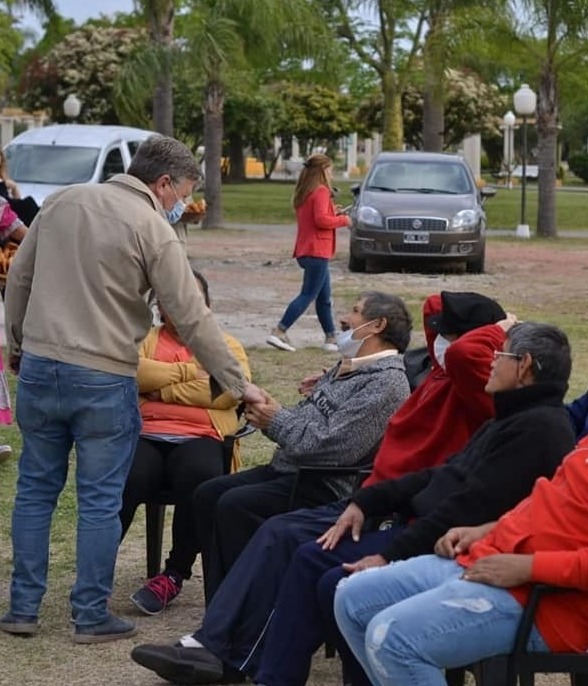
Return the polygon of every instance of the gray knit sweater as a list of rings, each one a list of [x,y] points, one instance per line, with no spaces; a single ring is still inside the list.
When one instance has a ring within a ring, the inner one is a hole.
[[[311,396],[290,409],[283,408],[277,412],[265,434],[278,445],[271,461],[272,468],[284,473],[295,472],[299,465],[353,466],[361,462],[364,457],[378,445],[382,438],[389,418],[406,399],[410,392],[401,355],[394,355],[367,362],[354,371],[337,378],[338,364],[329,370],[318,382]],[[353,478],[330,477],[325,480],[336,498],[349,496],[353,483]]]

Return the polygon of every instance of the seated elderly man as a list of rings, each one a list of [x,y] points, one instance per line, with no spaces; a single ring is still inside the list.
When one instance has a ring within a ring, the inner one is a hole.
[[[362,293],[350,312],[341,318],[342,334],[337,338],[342,359],[319,379],[309,395],[294,408],[285,408],[267,394],[265,405],[249,406],[246,415],[249,421],[259,427],[277,446],[270,463],[204,482],[195,490],[193,498],[197,536],[201,544],[206,593],[211,596],[260,524],[271,516],[288,510],[290,495],[298,467],[304,465],[355,466],[374,451],[381,440],[388,420],[410,394],[401,353],[408,347],[412,325],[410,314],[401,298],[375,291]],[[298,493],[298,506],[314,507],[349,495],[354,477],[328,476],[304,481]]]
[[[355,575],[339,585],[335,600],[335,612],[340,629],[374,685],[387,686],[446,686],[443,669],[458,667],[496,655],[511,652],[522,611],[528,600],[530,583],[546,583],[568,588],[568,592],[551,594],[542,599],[529,640],[529,651],[586,653],[588,648],[588,522],[588,441],[585,437],[565,460],[552,479],[539,478],[530,495],[496,522],[476,527],[452,528],[436,543],[434,555],[421,556]]]
[[[434,358],[432,370],[424,381],[390,420],[382,443],[378,451],[368,485],[441,463],[450,455],[463,448],[473,431],[493,415],[492,398],[484,392],[494,351],[503,345],[506,331],[514,321],[495,301],[478,294],[442,292],[428,297],[422,307],[429,351]],[[239,673],[255,674],[262,650],[263,640],[285,572],[298,545],[318,537],[344,510],[349,500],[344,499],[333,504],[310,510],[302,510],[272,518],[262,526],[250,542],[208,606],[203,625],[192,636],[182,639],[180,646],[140,646],[131,654],[134,660],[172,681],[180,679],[182,683],[205,683],[201,679],[216,680],[223,671],[226,678],[239,678]]]

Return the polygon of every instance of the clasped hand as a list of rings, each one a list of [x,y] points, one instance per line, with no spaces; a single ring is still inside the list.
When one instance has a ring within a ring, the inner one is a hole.
[[[268,428],[275,415],[282,407],[275,399],[262,389],[260,389],[262,397],[262,402],[247,403],[245,410],[245,417],[248,422],[259,429],[264,430]]]

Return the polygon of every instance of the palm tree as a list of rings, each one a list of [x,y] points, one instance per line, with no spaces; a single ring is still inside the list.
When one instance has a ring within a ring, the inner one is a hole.
[[[420,0],[320,0],[334,19],[338,35],[343,38],[364,64],[370,66],[378,76],[383,98],[382,148],[386,150],[402,149],[403,143],[402,93],[412,74],[419,48],[427,11]],[[375,29],[366,30],[366,22],[359,18],[359,11],[365,16],[376,16]],[[403,48],[408,42],[408,49]]]
[[[538,200],[537,235],[547,237],[557,236],[555,185],[557,157],[557,143],[559,116],[558,78],[563,69],[569,70],[588,55],[588,0],[559,0],[553,3],[542,0],[520,0],[526,18],[521,21],[517,32],[519,44],[533,61],[537,76],[538,94],[537,117],[539,175],[538,180]]]
[[[152,107],[153,123],[155,130],[164,135],[172,136],[174,131],[173,120],[173,98],[172,61],[174,22],[176,7],[175,0],[136,0],[135,4],[139,7],[147,22],[151,44],[149,48],[155,55],[155,59],[148,60],[156,68],[151,77],[155,80],[152,99]]]
[[[204,228],[214,228],[222,225],[221,184],[221,165],[223,134],[223,112],[228,71],[255,68],[274,63],[288,53],[310,57],[321,47],[317,35],[326,33],[320,17],[306,0],[194,0],[194,10],[188,20],[186,31],[191,57],[201,71],[205,82],[203,99],[205,163],[206,176],[205,195],[208,207]]]

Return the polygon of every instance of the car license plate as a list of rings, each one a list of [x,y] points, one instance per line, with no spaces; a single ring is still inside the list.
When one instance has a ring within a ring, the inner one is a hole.
[[[429,232],[418,231],[420,232],[404,232],[403,237],[404,243],[429,243]]]

